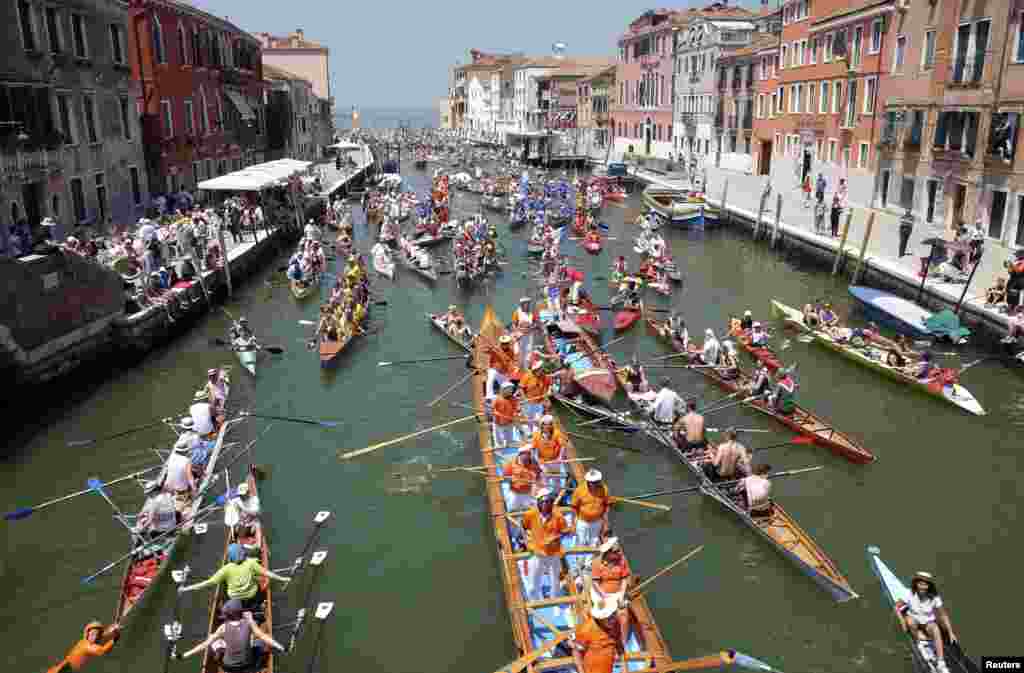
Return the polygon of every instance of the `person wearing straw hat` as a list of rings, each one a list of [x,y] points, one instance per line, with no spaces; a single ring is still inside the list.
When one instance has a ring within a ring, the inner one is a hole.
[[[532,446],[528,443],[520,447],[514,459],[502,465],[502,476],[509,481],[510,493],[507,504],[510,511],[526,511],[533,507],[535,503],[533,492],[540,482],[541,476],[541,470],[532,453]]]
[[[220,669],[228,673],[238,673],[259,670],[266,659],[269,647],[284,654],[288,650],[260,628],[251,613],[245,611],[242,601],[234,598],[225,602],[221,609],[223,623],[203,641],[191,649],[183,653],[174,653],[177,660],[188,658],[209,648]]]
[[[917,571],[911,581],[911,592],[908,601],[898,601],[896,605],[897,614],[901,617],[901,627],[917,640],[925,642],[931,638],[936,654],[936,667],[939,673],[948,673],[944,655],[945,644],[942,631],[943,627],[948,634],[950,642],[955,644],[958,640],[932,574],[924,571]]]
[[[577,669],[581,673],[611,673],[617,658],[624,654],[623,639],[620,623],[616,617],[617,605],[609,600],[592,604],[589,617],[575,631],[571,644],[573,658]]]
[[[527,539],[527,547],[534,554],[529,564],[527,587],[530,600],[539,600],[543,599],[542,586],[543,577],[547,576],[551,589],[550,598],[560,594],[560,578],[562,550],[561,536],[572,532],[572,528],[566,520],[563,511],[555,506],[555,492],[549,488],[542,488],[537,494],[537,503],[523,515],[521,525]]]
[[[590,599],[592,605],[599,605],[605,602],[614,605],[618,613],[618,620],[623,638],[623,647],[629,634],[629,615],[626,595],[632,574],[617,537],[610,537],[601,544],[599,554],[591,563],[590,572],[592,578]]]
[[[494,397],[494,384],[502,385],[511,380],[518,380],[518,370],[516,366],[517,359],[513,344],[513,340],[510,335],[504,334],[499,337],[497,347],[489,346],[489,361],[486,393],[490,398]]]
[[[539,322],[539,318],[534,310],[531,310],[532,298],[525,296],[520,299],[518,308],[514,310],[508,327],[510,331],[516,332],[520,335],[518,341],[520,366],[525,368],[526,358],[532,348],[533,334]]]
[[[603,537],[608,525],[608,514],[611,502],[609,493],[601,472],[595,469],[586,471],[584,483],[579,485],[574,491],[569,505],[576,515],[576,546],[593,546]]]
[[[179,511],[183,510],[191,500],[196,489],[195,476],[193,472],[190,454],[191,450],[188,440],[182,441],[184,434],[175,445],[172,453],[165,462],[163,481],[163,490],[175,496],[177,507]]]
[[[166,532],[174,529],[180,521],[180,515],[176,510],[173,496],[161,489],[161,484],[157,481],[146,482],[144,492],[147,498],[136,519],[133,531],[140,536],[157,537]]]
[[[520,414],[520,407],[519,402],[514,396],[515,386],[512,382],[506,381],[501,385],[501,395],[494,399],[492,407],[493,417],[495,448],[499,449],[508,448],[515,439],[515,433]]]
[[[211,411],[214,416],[218,415],[223,412],[227,394],[226,383],[221,375],[222,373],[219,368],[208,369],[208,379],[205,385],[207,397],[211,405]]]
[[[230,501],[239,515],[238,522],[235,528],[235,539],[240,539],[244,537],[255,538],[256,533],[260,526],[261,507],[258,495],[252,492],[247,482],[242,482],[236,487],[234,496]]]
[[[189,412],[194,424],[194,431],[202,437],[207,436],[214,432],[214,419],[211,405],[205,401],[201,401],[206,398],[205,391],[202,391],[202,399],[197,397],[197,401],[190,407]]]
[[[550,376],[543,372],[544,360],[536,357],[520,380],[519,388],[523,395],[522,406],[524,416],[528,419],[530,432],[535,431],[544,412],[544,402],[548,395],[552,380]]]
[[[564,450],[566,442],[560,430],[556,429],[554,423],[554,417],[550,414],[546,414],[540,418],[540,428],[534,432],[528,443],[536,453],[537,460],[551,488],[557,488],[561,486],[565,471],[565,464],[561,462],[565,456]]]

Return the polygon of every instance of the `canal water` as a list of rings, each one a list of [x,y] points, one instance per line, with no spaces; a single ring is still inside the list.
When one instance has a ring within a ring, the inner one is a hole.
[[[854,466],[820,448],[799,446],[772,449],[759,456],[777,469],[822,465],[824,470],[775,482],[774,496],[833,559],[861,597],[840,606],[713,501],[696,494],[665,498],[674,507],[668,515],[623,505],[613,516],[635,572],[647,576],[700,543],[706,549],[686,565],[655,582],[647,598],[675,659],[738,648],[789,672],[908,671],[910,660],[865,559],[865,545],[878,544],[890,565],[903,576],[923,568],[936,574],[961,639],[972,656],[1013,653],[1015,615],[998,601],[1018,581],[1020,432],[1024,419],[1024,379],[998,361],[983,361],[962,377],[990,414],[979,419],[882,378],[777,327],[775,343],[786,363],[796,363],[802,403],[865,443],[879,458],[873,466]],[[228,310],[247,317],[265,344],[281,345],[287,352],[261,360],[255,380],[235,367],[229,407],[272,414],[341,420],[336,430],[275,421],[255,446],[253,460],[272,469],[260,486],[275,567],[288,566],[306,542],[313,512],[326,508],[336,515],[316,544],[331,554],[309,599],[337,601],[323,634],[316,671],[368,670],[433,672],[493,670],[515,657],[482,481],[451,472],[415,489],[403,489],[393,475],[410,464],[471,465],[479,461],[475,426],[462,424],[342,463],[335,455],[464,415],[465,409],[426,403],[466,374],[460,361],[378,368],[377,362],[452,354],[455,349],[427,325],[422,315],[456,302],[476,324],[488,303],[507,319],[521,294],[534,292],[525,251],[526,230],[509,232],[503,217],[494,215],[510,262],[501,276],[471,291],[456,291],[452,275],[432,286],[400,268],[394,283],[376,277],[373,288],[389,305],[373,307],[374,334],[353,343],[336,372],[324,376],[304,343],[311,331],[297,322],[316,318],[316,301],[298,306],[285,289],[268,290],[263,282],[279,273],[273,267],[238,290]],[[83,448],[67,448],[69,440],[100,436],[183,411],[208,367],[234,362],[231,353],[210,344],[230,326],[226,316],[213,312],[189,333],[138,366],[121,368],[100,384],[77,380],[34,417],[5,419],[21,430],[0,468],[0,503],[5,511],[83,488],[89,476],[113,477],[153,463],[153,446],[167,448],[168,432],[154,430]],[[9,671],[41,670],[60,659],[89,619],[109,620],[115,609],[120,568],[85,587],[79,580],[124,553],[128,541],[103,500],[90,494],[3,526],[6,552],[0,560],[0,621]],[[665,232],[686,279],[670,300],[649,296],[650,304],[682,310],[693,333],[723,328],[729,315],[748,309],[767,321],[770,298],[794,304],[828,296],[843,315],[859,321],[842,282],[811,262],[757,245],[740,231]],[[646,455],[580,441],[580,454],[596,457],[614,493],[627,494],[693,484],[693,477],[677,460],[648,440],[605,435],[647,449]],[[167,586],[134,621],[117,648],[90,671],[162,671],[165,648],[160,631],[174,609]],[[606,297],[609,261],[622,250],[633,263],[635,196],[603,213],[613,239],[596,259],[567,244],[600,299]],[[733,407],[711,416],[708,424],[769,430],[744,436],[748,446],[766,446],[792,436],[749,410]],[[203,638],[210,591],[188,594],[181,602],[186,648]],[[223,528],[213,524],[190,558],[193,580],[210,575],[223,548]],[[644,360],[667,352],[650,334],[636,325],[628,338],[610,349],[620,360],[637,352]],[[690,370],[657,370],[708,402],[724,395]],[[280,596],[277,623],[291,622],[305,592],[303,580]],[[279,671],[307,667],[318,634],[314,626]],[[110,489],[117,504],[134,513],[142,496],[132,485]],[[246,442],[264,431],[269,421],[251,419],[228,436]],[[455,213],[477,210],[477,197],[458,193]],[[425,191],[429,175],[414,170],[406,183]],[[964,364],[979,356],[969,347],[944,361]],[[364,220],[356,217],[360,248],[369,249]],[[447,399],[468,402],[468,385]],[[196,669],[195,660],[171,665],[171,670]]]

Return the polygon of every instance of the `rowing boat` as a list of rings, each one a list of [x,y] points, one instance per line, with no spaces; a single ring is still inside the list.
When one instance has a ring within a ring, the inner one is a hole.
[[[589,343],[585,333],[574,324],[566,321],[554,322],[554,314],[548,309],[540,311],[540,319],[545,328],[545,333],[548,349],[560,356],[564,365],[568,367],[576,384],[580,386],[588,395],[609,404],[616,390],[616,381],[614,375],[614,365],[610,365],[606,357],[596,354],[588,347]]]
[[[488,346],[493,346],[504,331],[489,305],[485,311],[474,355],[476,370],[474,385],[474,405],[480,413],[479,436],[482,458],[488,472],[487,495],[497,544],[506,600],[516,645],[520,654],[530,653],[555,638],[548,625],[564,632],[577,626],[588,613],[589,596],[579,590],[573,580],[568,581],[569,595],[554,597],[559,587],[552,587],[552,597],[532,603],[526,590],[528,560],[516,555],[521,534],[510,522],[514,517],[509,505],[511,494],[508,483],[498,480],[502,473],[501,466],[514,458],[518,447],[494,448],[492,424],[485,418],[485,391],[488,360]],[[653,618],[645,596],[640,595],[629,602],[631,630],[626,647],[630,668],[645,668],[670,661],[667,646]],[[572,658],[547,652],[532,664],[532,671],[574,670]],[[590,552],[566,551],[565,562],[571,571],[579,569]],[[574,483],[582,483],[584,470],[580,462],[569,463],[567,489]],[[572,459],[577,457],[575,446],[565,437],[565,458]],[[563,536],[563,549],[573,550],[574,534]]]
[[[815,443],[852,462],[859,464],[866,464],[875,461],[875,455],[855,439],[837,430],[832,423],[812,413],[799,404],[795,406],[793,413],[789,415],[779,412],[762,399],[744,400],[744,405],[774,419],[797,433],[813,439]],[[701,367],[694,369],[721,387],[731,393],[744,389],[749,390],[753,384],[752,378],[741,370],[737,379],[728,379],[721,375],[717,369],[709,367]],[[667,330],[663,324],[651,319],[647,321],[663,341],[669,341]],[[679,353],[696,353],[687,349],[679,339],[671,338],[671,347]]]
[[[680,447],[670,431],[661,429],[648,422],[643,425],[648,434],[675,452],[678,458],[693,474],[699,481],[701,491],[735,514],[741,521],[768,542],[785,557],[795,564],[798,569],[813,580],[826,591],[838,602],[843,602],[859,597],[834,563],[814,541],[776,501],[772,500],[770,513],[763,515],[753,514],[741,505],[737,494],[720,487],[710,480],[702,469],[705,452],[704,448],[687,451]]]
[[[377,272],[386,277],[390,280],[394,280],[395,264],[388,253],[379,251],[373,254],[373,260],[374,268]]]
[[[235,353],[242,367],[248,371],[254,376],[256,375],[256,363],[258,354],[261,348],[253,339],[241,338],[237,338],[232,341],[232,349]]]
[[[743,349],[751,355],[756,360],[764,365],[769,371],[774,372],[781,368],[783,364],[779,359],[771,348],[764,346],[755,346],[751,341],[749,330],[745,330],[737,335],[733,335]]]
[[[142,603],[166,572],[189,538],[190,524],[176,534],[168,536],[161,541],[147,545],[135,556],[129,562],[123,577],[113,621],[124,626],[131,615],[135,614],[135,608]],[[193,519],[199,510],[202,498],[216,479],[216,463],[220,456],[228,427],[235,421],[225,420],[218,431],[203,474],[192,502],[183,513],[183,520]],[[223,368],[221,374],[224,384],[225,395],[229,393],[228,374]],[[130,543],[135,544],[134,538]]]
[[[602,243],[600,239],[596,240],[588,239],[583,242],[583,246],[584,250],[590,254],[595,255],[601,254],[602,247]]]
[[[614,319],[614,327],[615,331],[622,331],[627,329],[633,325],[641,316],[641,311],[638,309],[623,309],[615,314]]]
[[[772,299],[771,305],[773,314],[783,318],[788,325],[794,326],[812,336],[815,341],[853,361],[868,367],[888,377],[929,395],[946,401],[969,413],[981,416],[986,414],[985,410],[970,392],[956,381],[958,370],[944,369],[923,380],[906,373],[903,369],[888,365],[884,360],[886,351],[869,344],[859,348],[839,341],[830,333],[806,325],[801,311]]]
[[[404,266],[414,271],[432,282],[437,280],[438,274],[434,267],[434,263],[428,253],[429,266],[425,267],[420,266],[409,254],[409,248],[412,244],[405,237],[399,237],[399,258],[402,262]]]
[[[234,541],[230,527],[226,532],[222,565],[228,563],[227,551],[230,544],[235,541],[247,549],[258,549],[258,559],[264,569],[270,570],[269,545],[260,525],[256,525],[253,535],[241,535]],[[273,634],[271,584],[268,578],[261,576],[258,580],[265,595],[265,602],[262,609],[254,611],[253,619],[264,633]],[[225,588],[225,582],[220,582],[211,601],[209,617],[209,634],[214,633],[224,621],[221,612],[224,603],[228,600]],[[202,668],[203,673],[222,673],[223,670],[213,655],[213,649],[208,647],[204,652]],[[274,673],[274,653],[272,648],[268,648],[268,653],[260,666],[248,669],[252,673]],[[249,491],[254,497],[258,497],[254,466],[249,465],[247,480]]]
[[[467,339],[461,339],[447,330],[447,323],[445,319],[445,314],[431,314],[427,313],[426,316],[429,322],[446,336],[454,343],[468,352],[471,352],[475,336],[473,335]]]
[[[903,582],[880,558],[880,549],[875,546],[868,546],[867,551],[869,563],[874,573],[881,583],[884,596],[892,609],[896,610],[910,599],[910,590]],[[944,659],[950,673],[980,673],[980,667],[966,655],[959,643],[951,643],[948,632],[940,624],[944,643]],[[904,632],[904,639],[911,651],[915,670],[919,673],[937,673],[937,656],[931,641],[918,641],[908,632]]]

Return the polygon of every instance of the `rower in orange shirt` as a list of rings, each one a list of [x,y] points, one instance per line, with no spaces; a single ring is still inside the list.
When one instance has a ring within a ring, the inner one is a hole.
[[[501,385],[501,395],[494,399],[492,407],[493,413],[495,448],[500,449],[507,448],[514,441],[516,432],[516,424],[520,417],[520,406],[518,401],[513,395],[516,386],[511,382],[506,381]]]
[[[560,431],[556,430],[554,426],[554,416],[547,414],[541,418],[540,429],[534,432],[529,443],[536,452],[538,462],[551,488],[560,488],[564,477],[565,470],[564,457],[565,441]]]
[[[556,597],[560,592],[561,585],[560,578],[562,550],[561,536],[572,532],[572,528],[565,518],[562,509],[554,507],[555,495],[551,489],[543,488],[537,494],[537,504],[523,515],[521,525],[527,537],[527,547],[534,555],[529,564],[527,589],[530,600],[539,600],[543,598],[541,582],[544,575],[548,576],[551,588],[550,597]]]
[[[541,472],[540,467],[534,459],[532,453],[532,448],[530,444],[525,444],[520,447],[516,457],[502,466],[502,476],[509,481],[510,495],[507,505],[510,511],[524,511],[530,509],[535,503],[533,495],[534,490],[540,482]]]
[[[104,628],[101,622],[92,621],[84,627],[82,640],[77,642],[60,663],[50,668],[47,673],[68,673],[82,670],[84,666],[90,659],[107,654],[113,647],[120,635],[120,627],[117,623],[110,627],[110,635],[104,643],[100,643],[104,636]]]
[[[490,347],[486,394],[489,399],[493,399],[495,395],[495,385],[501,385],[508,381],[516,381],[520,378],[517,364],[517,357],[513,345],[513,338],[508,335],[501,335],[498,347]]]
[[[591,609],[589,618],[575,629],[575,637],[571,645],[576,668],[579,673],[611,673],[618,655],[624,655],[622,644],[621,628],[615,616],[616,608],[613,604],[603,605],[594,604]]]
[[[520,379],[519,388],[523,395],[522,406],[524,415],[530,424],[530,430],[534,430],[544,412],[544,402],[548,395],[552,381],[550,376],[543,372],[544,361],[538,358],[534,360],[528,371]]]
[[[592,580],[591,591],[591,601],[593,605],[607,604],[617,610],[623,648],[629,633],[629,614],[626,596],[631,577],[631,571],[622,550],[617,537],[611,537],[600,546],[600,556],[592,561],[590,572]]]
[[[570,506],[576,515],[576,546],[595,546],[603,536],[608,527],[608,514],[611,502],[607,486],[603,481],[603,475],[597,469],[590,469],[585,475],[585,482],[577,487],[572,496]]]

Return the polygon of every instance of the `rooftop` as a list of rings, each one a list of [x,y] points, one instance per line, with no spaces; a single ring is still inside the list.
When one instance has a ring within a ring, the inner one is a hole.
[[[263,63],[263,71],[264,77],[270,79],[293,80],[301,80],[308,81],[307,79],[283,68],[266,63]]]
[[[820,24],[871,9],[878,6],[889,4],[893,4],[893,0],[853,0],[849,4],[825,16],[813,20],[812,25]]]
[[[293,33],[287,36],[275,36],[265,32],[255,33],[264,50],[287,49],[326,50],[326,47],[317,42],[305,39],[304,30],[300,28]]]
[[[717,2],[702,8],[692,7],[686,10],[677,11],[673,17],[673,26],[684,26],[693,20],[699,18],[719,20],[749,20],[760,15],[738,6],[728,5],[723,2]]]
[[[778,46],[780,38],[776,35],[761,33],[750,43],[752,44],[737,49],[725,51],[721,55],[722,59],[747,56],[760,52],[767,48],[774,48]]]

